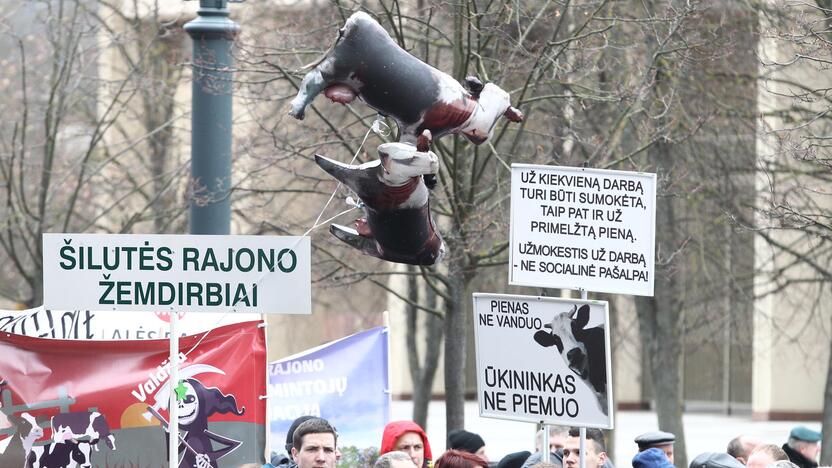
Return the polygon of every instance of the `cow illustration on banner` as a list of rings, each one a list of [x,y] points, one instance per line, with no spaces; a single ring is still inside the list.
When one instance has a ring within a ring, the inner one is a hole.
[[[70,466],[167,466],[167,424],[169,395],[175,391],[179,406],[179,468],[205,467],[221,468],[262,461],[265,438],[265,405],[259,397],[265,392],[265,336],[258,322],[246,322],[213,329],[207,334],[188,336],[180,340],[180,381],[169,382],[168,340],[126,341],[122,342],[50,340],[0,333],[0,352],[5,358],[0,364],[0,411],[6,418],[6,427],[0,427],[0,467],[64,468]]]

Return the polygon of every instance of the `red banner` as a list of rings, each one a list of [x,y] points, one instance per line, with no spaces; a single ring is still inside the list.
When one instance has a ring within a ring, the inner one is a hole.
[[[168,340],[119,341],[52,340],[0,333],[0,410],[5,417],[0,422],[0,467],[23,467],[27,459],[35,466],[43,468],[74,466],[111,467],[167,467],[167,435],[154,411],[167,420],[167,399],[174,390],[179,401],[180,467],[236,467],[243,463],[261,462],[265,443],[265,399],[266,354],[264,333],[258,322],[246,322],[213,329],[209,333],[180,338],[180,381],[171,388],[169,381],[169,344]]]

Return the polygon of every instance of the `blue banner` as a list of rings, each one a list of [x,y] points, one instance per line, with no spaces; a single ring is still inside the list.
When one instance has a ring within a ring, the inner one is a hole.
[[[376,327],[268,364],[268,410],[270,425],[270,450],[277,453],[285,453],[286,434],[293,420],[301,415],[315,415],[326,419],[337,428],[339,436],[338,447],[354,446],[360,448],[379,447],[382,431],[388,421],[390,401],[388,378],[388,335],[386,327]]]

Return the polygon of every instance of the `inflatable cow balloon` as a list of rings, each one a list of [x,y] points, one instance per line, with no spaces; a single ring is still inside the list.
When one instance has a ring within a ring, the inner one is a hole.
[[[355,191],[363,203],[365,217],[356,221],[355,228],[333,225],[330,231],[339,239],[368,255],[394,262],[418,265],[433,265],[443,257],[445,246],[430,215],[428,188],[435,184],[435,175],[438,171],[438,157],[428,149],[431,139],[454,133],[461,134],[478,146],[489,139],[498,120],[503,116],[513,122],[522,122],[523,114],[511,105],[508,93],[492,83],[483,84],[477,77],[467,77],[464,86],[448,75],[421,61],[398,46],[380,24],[363,11],[350,16],[330,51],[303,79],[296,97],[292,100],[290,115],[303,120],[306,109],[318,94],[322,93],[332,101],[347,104],[358,98],[382,115],[390,117],[398,124],[400,142],[379,145],[379,160],[358,166],[345,165],[316,154],[316,163],[331,175]]]
[[[360,165],[347,165],[316,154],[316,163],[327,172],[355,192],[362,201],[365,217],[356,220],[354,229],[333,224],[329,230],[338,238],[365,254],[392,262],[419,265],[432,265],[441,259],[445,251],[444,243],[436,228],[429,209],[429,193],[422,176],[426,174],[434,174],[438,171],[439,159],[422,141],[418,148],[408,143],[383,143],[378,148],[379,159]]]
[[[466,81],[467,90],[452,77],[426,64],[399,47],[377,21],[362,11],[352,14],[341,30],[334,46],[318,65],[304,77],[297,95],[292,101],[290,115],[303,120],[306,108],[321,91],[334,102],[348,103],[359,97],[379,113],[393,119],[399,127],[401,141],[414,143],[424,130],[429,130],[435,139],[449,133],[461,133],[475,144],[484,143],[489,138],[498,119],[503,116],[514,122],[522,121],[522,113],[511,106],[508,93],[492,83],[483,85],[477,78],[469,77]]]

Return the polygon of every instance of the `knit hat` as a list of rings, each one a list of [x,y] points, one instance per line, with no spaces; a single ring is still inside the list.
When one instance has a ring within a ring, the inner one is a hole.
[[[661,449],[653,447],[640,452],[635,455],[632,461],[633,468],[673,468],[673,466],[664,452]]]
[[[496,468],[520,468],[529,457],[531,453],[527,451],[511,453],[503,457],[497,464]]]
[[[315,416],[305,415],[299,417],[293,421],[288,430],[286,439],[286,443],[285,447],[287,451],[287,453],[291,454],[291,450],[293,446],[293,436],[295,431],[300,424],[310,419],[314,418]]]
[[[797,426],[791,430],[789,437],[795,439],[812,443],[821,441],[821,433],[817,431],[812,430],[805,426]]]
[[[484,441],[478,434],[461,429],[457,429],[449,432],[448,435],[448,448],[452,449],[461,450],[470,453],[475,453],[486,444]]]

